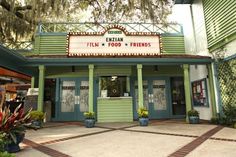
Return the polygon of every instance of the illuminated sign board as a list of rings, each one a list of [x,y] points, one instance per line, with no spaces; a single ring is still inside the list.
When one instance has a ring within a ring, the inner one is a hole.
[[[127,32],[124,28],[120,27],[112,27],[107,29],[103,32],[94,33],[82,32],[72,32],[68,34],[67,39],[68,45],[67,50],[68,56],[111,56],[152,56],[160,54],[160,41],[159,34],[155,33],[143,32]]]

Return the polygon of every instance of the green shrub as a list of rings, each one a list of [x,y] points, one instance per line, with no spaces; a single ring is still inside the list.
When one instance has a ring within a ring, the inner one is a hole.
[[[148,118],[148,114],[149,114],[147,109],[145,108],[139,108],[138,110],[138,114],[139,118]]]
[[[233,125],[234,123],[235,121],[236,123],[236,106],[235,106],[231,104],[228,104],[223,106],[223,110],[226,120],[225,118],[226,122],[224,122],[228,125]]]
[[[9,139],[7,138],[7,134],[3,132],[0,132],[0,152],[4,152],[5,150],[5,145],[10,143]]]
[[[15,157],[15,155],[13,154],[11,154],[7,152],[0,152],[0,157]]]
[[[219,118],[213,117],[212,119],[211,117],[210,123],[218,125],[220,123],[220,119]]]
[[[43,120],[45,116],[43,112],[39,111],[31,111],[30,114],[31,120],[36,120],[43,121]]]
[[[95,119],[95,113],[93,112],[84,112],[84,115],[85,119]]]
[[[199,112],[198,111],[193,109],[193,110],[188,111],[188,115],[189,117],[192,116],[199,117]]]

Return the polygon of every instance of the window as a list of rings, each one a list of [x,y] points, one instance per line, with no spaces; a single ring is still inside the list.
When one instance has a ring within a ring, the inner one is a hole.
[[[206,80],[205,78],[203,79],[192,82],[192,89],[193,101],[193,105],[196,106],[208,106],[207,93],[207,87]]]
[[[126,92],[127,94],[126,83],[126,76],[103,76],[105,77],[101,77],[100,88],[101,89],[100,93],[101,97],[120,97],[125,95]],[[104,94],[105,91],[105,96]]]

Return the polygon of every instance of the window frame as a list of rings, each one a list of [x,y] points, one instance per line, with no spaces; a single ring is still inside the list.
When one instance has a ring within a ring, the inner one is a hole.
[[[208,89],[207,86],[207,78],[203,78],[203,79],[196,80],[191,82],[191,89],[192,99],[192,103],[194,107],[209,107]],[[195,99],[197,97],[199,99],[196,99],[197,101],[196,103]],[[200,88],[200,91],[198,91],[199,89],[197,88]],[[205,90],[205,95],[204,93]]]
[[[100,79],[99,84],[99,97],[101,97],[101,91],[103,90],[107,90],[107,97],[115,97],[113,98],[125,97],[124,94],[124,93],[128,93],[126,88],[122,88],[123,89],[126,89],[122,91],[124,92],[122,93],[120,93],[119,96],[116,96],[110,95],[111,91],[110,90],[112,89],[108,88],[110,86],[106,86],[106,88],[104,89],[102,89],[102,78],[107,78],[105,79],[110,78],[113,76],[113,75],[109,76],[100,76],[99,81]],[[119,81],[119,78],[125,78],[128,76],[122,76],[124,75],[120,76],[114,75],[115,76],[116,76]],[[125,82],[125,87],[127,86],[127,81],[128,80],[124,79]],[[120,84],[119,90],[120,89],[121,89],[121,86],[124,85],[124,84]],[[122,90],[118,91],[121,92],[121,91]],[[121,80],[120,83],[122,82]]]

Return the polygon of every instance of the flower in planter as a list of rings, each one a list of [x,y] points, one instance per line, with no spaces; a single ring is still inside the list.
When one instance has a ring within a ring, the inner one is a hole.
[[[17,144],[17,151],[19,151],[19,147],[18,145],[21,141],[19,140],[23,140],[24,135],[26,130],[25,124],[26,124],[30,122],[30,116],[29,112],[31,111],[31,108],[28,112],[24,113],[23,111],[23,107],[22,109],[20,104],[15,110],[13,113],[10,113],[10,109],[6,107],[2,110],[1,108],[0,111],[0,134],[3,135],[4,135],[3,141],[6,142],[6,145],[10,145]]]
[[[95,119],[95,113],[93,112],[84,112],[84,115],[85,119]]]
[[[87,128],[91,128],[94,127],[95,123],[95,113],[93,112],[84,112],[85,121],[85,125]]]
[[[139,122],[140,126],[147,126],[148,124],[148,120],[149,122],[148,118],[148,114],[149,114],[147,109],[142,107],[143,108],[139,108],[138,110]]]
[[[144,108],[139,108],[138,110],[138,114],[139,118],[148,118],[148,114],[149,114],[147,109],[143,107]]]

